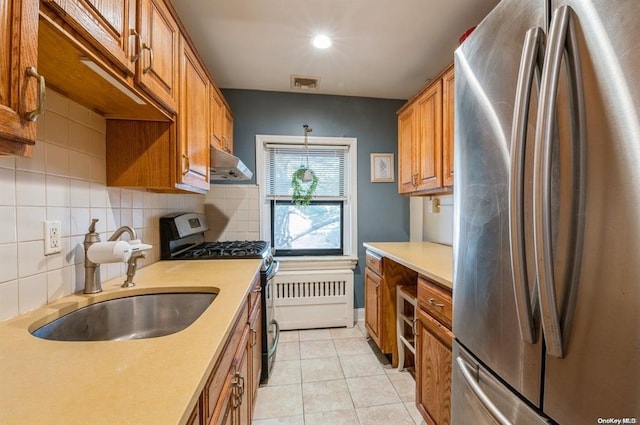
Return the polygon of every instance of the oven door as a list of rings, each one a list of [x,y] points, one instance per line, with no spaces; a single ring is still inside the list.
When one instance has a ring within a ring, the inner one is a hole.
[[[266,384],[275,360],[280,331],[279,325],[274,316],[274,279],[279,269],[279,260],[274,260],[266,271],[262,272],[261,283],[263,288],[262,307],[263,321],[262,362],[262,368],[261,383]]]

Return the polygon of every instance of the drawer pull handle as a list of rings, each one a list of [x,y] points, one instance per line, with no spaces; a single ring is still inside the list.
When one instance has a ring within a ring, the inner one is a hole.
[[[429,298],[429,300],[428,301],[431,306],[440,307],[444,307],[444,304],[440,303],[437,303],[434,298]]]
[[[252,334],[252,340],[250,344],[250,347],[254,347],[257,343],[257,331],[255,328],[251,328],[250,330]]]
[[[262,291],[262,287],[261,286],[257,286],[253,291],[255,293],[260,293]]]

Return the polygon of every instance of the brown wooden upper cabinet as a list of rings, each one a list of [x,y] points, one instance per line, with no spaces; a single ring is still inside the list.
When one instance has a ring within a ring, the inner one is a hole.
[[[211,83],[210,92],[210,101],[211,133],[210,138],[212,146],[229,153],[233,153],[233,116],[230,110],[225,103],[220,93],[213,83]]]
[[[44,92],[44,82],[37,74],[37,63],[38,59],[37,44],[38,20],[38,0],[15,0],[10,2],[2,1],[0,11],[0,43],[3,47],[3,53],[0,57],[0,154],[12,154],[30,157],[32,153],[32,147],[36,138],[36,125],[35,120],[44,107],[42,103],[43,99],[39,94]]]
[[[211,119],[210,123],[211,129],[211,135],[210,139],[212,145],[220,149],[223,149],[223,138],[225,129],[224,128],[225,124],[224,120],[225,110],[225,106],[221,96],[218,92],[215,86],[211,83],[209,92],[210,94],[210,107]]]
[[[415,195],[451,192],[453,183],[453,87],[454,75],[453,66],[452,65],[426,86],[422,92],[407,103],[398,113],[398,124],[399,194]]]
[[[135,21],[135,0],[43,0],[43,2],[56,12],[66,23],[83,37],[91,42],[94,47],[109,58],[116,66],[129,75],[134,75],[134,64],[130,58],[135,54],[131,41],[134,36],[131,32]]]
[[[210,141],[209,110],[209,78],[189,44],[181,36],[180,43],[180,97],[178,119],[178,139],[179,183],[205,190],[209,190],[209,165],[210,161],[209,152]]]
[[[171,112],[175,112],[177,107],[178,67],[180,30],[177,23],[162,0],[139,0],[138,4],[140,20],[138,24],[139,32],[136,38],[138,47],[136,59],[136,82],[150,95],[160,102]]]

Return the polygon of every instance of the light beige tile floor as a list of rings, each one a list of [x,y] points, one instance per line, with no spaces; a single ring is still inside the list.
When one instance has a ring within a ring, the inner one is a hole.
[[[259,388],[254,417],[253,425],[406,425],[425,424],[414,404],[415,396],[415,381],[408,372],[399,372],[388,365],[382,365],[366,341],[364,327],[360,323],[352,328],[291,331],[285,331],[281,333],[276,361],[268,385]]]

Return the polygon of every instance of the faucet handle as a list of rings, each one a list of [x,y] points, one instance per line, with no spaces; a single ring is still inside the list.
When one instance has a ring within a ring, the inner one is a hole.
[[[100,219],[94,218],[91,223],[88,230],[89,233],[95,233],[95,228],[96,224],[99,220]]]

